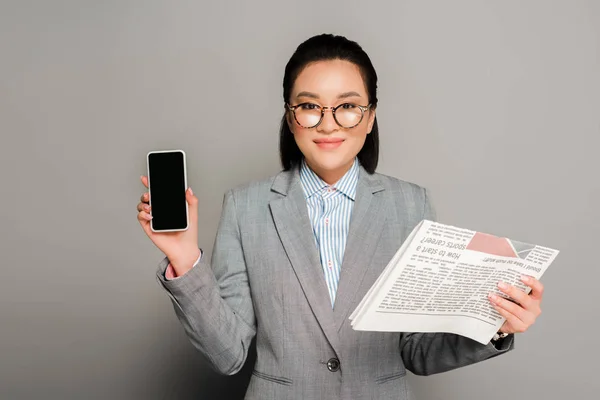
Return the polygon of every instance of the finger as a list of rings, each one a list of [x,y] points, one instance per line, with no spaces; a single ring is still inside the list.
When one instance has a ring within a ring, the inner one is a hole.
[[[150,213],[151,208],[147,203],[139,202],[137,206],[137,210],[138,212],[143,211]]]
[[[544,287],[542,283],[538,280],[533,277],[525,275],[520,279],[524,282],[524,283],[532,289],[529,295],[532,299],[541,301],[543,295],[544,289]]]
[[[534,300],[533,300],[522,290],[512,285],[510,285],[504,282],[499,282],[498,287],[502,292],[506,294],[513,299],[524,308],[527,309],[533,308],[533,304]]]
[[[521,321],[525,322],[528,320],[527,311],[519,305],[515,303],[501,297],[495,294],[490,294],[489,298],[493,305],[495,305],[517,316]]]
[[[509,329],[513,332],[507,332],[504,329],[504,332],[508,333],[514,333],[519,332],[521,333],[527,331],[528,325],[526,324],[516,316],[508,311],[494,304],[494,307],[498,313],[504,317],[512,329]]]
[[[152,237],[153,233],[150,226],[150,220],[146,219],[141,211],[139,214],[138,212],[137,218],[139,222],[146,234],[150,237]]]
[[[141,202],[145,203],[149,203],[149,198],[150,196],[148,192],[146,192],[142,194],[140,198]]]
[[[145,187],[148,188],[148,177],[143,175],[140,178]]]
[[[139,221],[145,221],[147,222],[151,220],[152,218],[152,217],[149,213],[142,211],[140,211],[137,217]]]

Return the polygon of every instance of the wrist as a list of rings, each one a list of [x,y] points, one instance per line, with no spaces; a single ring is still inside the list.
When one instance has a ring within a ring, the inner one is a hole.
[[[177,254],[167,257],[177,276],[181,276],[193,268],[193,266],[196,261],[200,256],[201,250],[197,247],[187,250],[178,251]]]
[[[493,337],[490,342],[497,348],[499,348],[502,344],[505,338],[509,336],[509,333],[498,331]]]

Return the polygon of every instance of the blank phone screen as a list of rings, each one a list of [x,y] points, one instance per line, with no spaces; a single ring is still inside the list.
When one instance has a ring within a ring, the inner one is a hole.
[[[181,230],[187,228],[187,217],[185,191],[186,191],[185,180],[184,154],[179,151],[173,152],[164,152],[152,153],[148,155],[149,187],[150,197],[151,213],[153,217],[151,222],[153,230]]]

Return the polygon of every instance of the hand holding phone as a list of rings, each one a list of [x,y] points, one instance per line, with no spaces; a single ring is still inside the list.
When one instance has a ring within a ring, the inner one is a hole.
[[[198,219],[197,215],[198,201],[191,190],[187,188],[187,181],[185,163],[185,154],[182,150],[150,151],[147,156],[148,164],[148,176],[141,176],[142,183],[150,190],[142,194],[140,203],[137,204],[138,220],[151,241],[167,256],[179,275],[185,267],[191,267],[200,253],[197,242],[198,236]]]

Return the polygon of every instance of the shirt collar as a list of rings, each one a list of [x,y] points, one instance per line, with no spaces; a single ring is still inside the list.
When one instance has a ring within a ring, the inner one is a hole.
[[[309,198],[319,191],[330,186],[325,182],[309,167],[304,158],[302,158],[300,169],[300,180],[305,193],[305,197]],[[337,190],[353,200],[355,200],[356,189],[358,181],[359,170],[359,163],[356,157],[351,167],[338,182],[331,186],[336,188]]]

